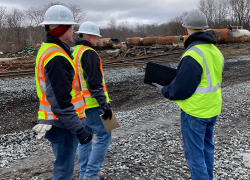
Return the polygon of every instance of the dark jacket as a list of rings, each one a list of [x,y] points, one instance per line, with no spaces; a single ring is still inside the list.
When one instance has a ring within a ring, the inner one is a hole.
[[[171,100],[181,100],[186,99],[192,96],[192,95],[196,90],[201,80],[201,76],[203,72],[203,70],[200,64],[194,59],[190,56],[185,56],[181,61],[177,68],[177,75],[173,81],[162,89],[162,94],[167,98]],[[183,46],[187,49],[190,44],[193,43],[201,44],[202,40],[202,44],[207,43],[216,44],[216,40],[212,34],[205,32],[196,32],[188,37]]]
[[[83,119],[79,119],[78,115],[76,113],[73,105],[71,102],[72,97],[70,93],[72,90],[72,84],[74,76],[74,70],[72,66],[69,61],[65,58],[61,56],[56,56],[47,63],[44,70],[45,74],[46,88],[46,93],[47,99],[51,106],[52,111],[59,120],[38,120],[38,124],[50,124],[57,127],[70,130],[72,134],[76,134],[76,131],[83,128]],[[59,46],[72,58],[73,58],[71,53],[69,47],[59,39],[51,35],[47,34],[47,39],[46,43],[51,43],[55,44]]]
[[[86,50],[83,54],[81,58],[81,63],[83,70],[83,75],[85,80],[87,84],[87,87],[91,94],[91,97],[95,98],[97,101],[100,107],[105,107],[103,106],[107,105],[106,97],[104,93],[103,86],[102,81],[103,83],[103,76],[100,69],[100,61],[101,61],[98,55],[95,51],[91,50]],[[94,48],[92,44],[88,41],[86,40],[82,40],[78,38],[76,38],[75,41],[75,45],[79,45],[88,46],[93,49]]]

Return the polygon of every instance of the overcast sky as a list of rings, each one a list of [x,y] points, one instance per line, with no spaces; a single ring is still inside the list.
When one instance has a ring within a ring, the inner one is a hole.
[[[159,24],[167,22],[171,19],[181,15],[184,12],[192,10],[197,9],[197,5],[200,0],[138,0],[60,0],[60,2],[67,4],[75,4],[81,6],[85,13],[85,19],[96,23],[100,26],[106,26],[112,17],[119,23],[126,21],[132,25],[137,23],[146,24],[152,24],[156,23]],[[47,4],[54,2],[58,2],[59,0],[13,0],[9,1],[5,0],[0,0],[0,6],[5,6],[9,12],[13,7],[22,10],[28,9],[31,7],[41,7]]]

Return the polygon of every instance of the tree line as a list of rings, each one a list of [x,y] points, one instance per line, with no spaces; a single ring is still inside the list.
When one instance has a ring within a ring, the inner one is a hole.
[[[67,6],[73,13],[76,22],[81,23],[85,21],[85,16],[84,9],[74,4],[66,4],[58,2],[54,3],[50,3],[42,7],[36,8],[37,7],[32,7],[27,10],[22,11],[14,8],[8,13],[5,6],[0,6],[0,51],[7,52],[11,51],[14,52],[23,50],[25,46],[31,47],[35,47],[35,45],[45,41],[45,31],[39,24],[43,21],[46,10],[53,5],[59,4]],[[209,28],[219,29],[220,28],[225,28],[229,25],[236,26],[243,26],[244,29],[250,29],[250,0],[200,0],[197,5],[197,9],[201,10],[206,16],[208,20]],[[113,38],[117,38],[121,41],[123,41],[128,37],[162,36],[176,36],[185,34],[184,29],[181,25],[184,17],[186,16],[187,12],[183,12],[180,16],[171,19],[167,22],[160,24],[142,24],[138,23],[134,25],[129,24],[127,21],[119,22],[116,19],[112,18],[106,26],[100,27],[101,35],[104,37]],[[79,26],[74,26],[75,30],[77,30]]]

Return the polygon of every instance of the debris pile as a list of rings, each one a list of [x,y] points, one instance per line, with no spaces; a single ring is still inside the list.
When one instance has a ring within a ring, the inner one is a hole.
[[[163,55],[168,52],[171,52],[177,50],[184,50],[183,48],[178,45],[174,46],[166,45],[156,45],[154,46],[139,46],[125,47],[118,50],[113,56],[109,57],[109,60],[113,60],[124,59],[140,57],[144,56],[145,58],[146,56],[150,57],[150,55],[162,54]]]
[[[16,71],[27,70],[31,70],[35,68],[35,57],[32,58],[34,59],[28,60],[20,58],[12,60],[4,61],[0,61],[0,71],[7,71],[5,70],[12,71]]]
[[[27,47],[24,48],[24,50],[16,52],[4,52],[0,51],[0,58],[13,58],[32,59],[35,55],[36,57],[37,51],[40,47],[38,43],[35,48]]]

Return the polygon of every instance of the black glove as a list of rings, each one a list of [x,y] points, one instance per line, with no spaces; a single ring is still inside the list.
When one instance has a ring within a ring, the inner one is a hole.
[[[110,121],[112,117],[112,111],[109,105],[108,104],[103,107],[102,108],[104,112],[104,114],[102,116],[104,120],[107,120],[109,117]]]
[[[85,144],[92,140],[92,136],[91,133],[90,133],[86,130],[83,128],[81,129],[76,131],[77,134],[76,135],[80,143],[81,144]]]

